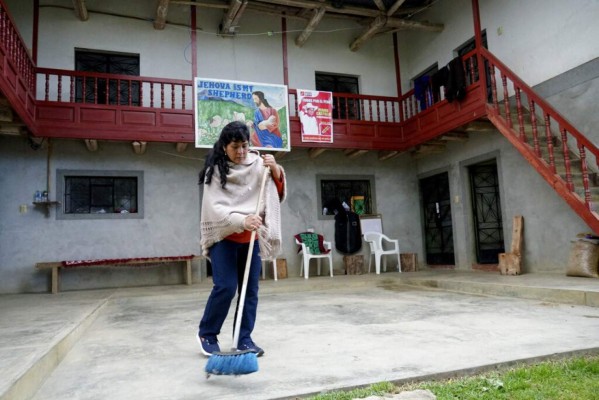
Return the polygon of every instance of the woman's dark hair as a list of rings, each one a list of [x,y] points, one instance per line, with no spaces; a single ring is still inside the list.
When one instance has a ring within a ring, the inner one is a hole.
[[[222,130],[219,138],[207,155],[205,161],[204,167],[200,173],[199,178],[199,183],[210,184],[215,168],[218,168],[222,188],[224,188],[227,181],[227,175],[229,171],[229,159],[225,151],[226,146],[232,142],[249,142],[249,130],[245,123],[238,121],[233,121],[226,125]]]
[[[265,98],[265,94],[261,91],[255,91],[251,94],[254,95],[256,95],[259,99],[261,103],[262,103],[267,107],[271,108],[270,104],[268,102]]]

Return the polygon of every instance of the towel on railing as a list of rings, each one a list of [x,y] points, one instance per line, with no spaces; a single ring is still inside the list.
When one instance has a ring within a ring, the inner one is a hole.
[[[464,99],[466,95],[466,76],[464,68],[461,57],[456,57],[448,63],[449,73],[446,89],[446,99],[451,102],[455,99],[460,100]]]

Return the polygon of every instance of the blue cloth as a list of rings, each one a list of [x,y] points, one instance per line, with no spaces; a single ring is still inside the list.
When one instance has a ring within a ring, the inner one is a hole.
[[[236,293],[240,293],[242,284],[249,243],[239,243],[227,240],[223,240],[213,245],[210,249],[210,254],[213,276],[213,287],[207,302],[199,327],[199,335],[203,337],[214,338],[219,335],[223,324],[227,316],[232,301]],[[244,306],[240,330],[239,343],[247,342],[251,337],[255,322],[258,302],[258,291],[261,268],[261,261],[258,242],[255,241],[252,256]],[[236,307],[235,320],[237,314]]]
[[[428,106],[432,104],[432,95],[430,87],[430,78],[427,74],[414,80],[414,94],[419,103],[421,111],[426,110]]]
[[[258,128],[258,124],[264,120],[263,116],[260,109],[256,109],[254,113],[255,130],[258,137],[261,143],[261,147],[265,147],[282,148],[283,144],[282,138],[271,132],[267,129],[262,130]]]

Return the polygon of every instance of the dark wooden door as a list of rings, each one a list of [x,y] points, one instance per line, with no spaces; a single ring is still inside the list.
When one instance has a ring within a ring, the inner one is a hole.
[[[493,163],[480,164],[474,165],[469,167],[473,213],[477,262],[481,264],[493,264],[498,263],[498,254],[505,251],[502,224],[502,219],[497,169],[497,165],[494,161]]]
[[[449,188],[448,173],[443,173],[428,177],[420,180],[420,188],[424,213],[424,223],[426,254],[426,262],[430,265],[454,265],[455,261],[451,207],[451,202]]]

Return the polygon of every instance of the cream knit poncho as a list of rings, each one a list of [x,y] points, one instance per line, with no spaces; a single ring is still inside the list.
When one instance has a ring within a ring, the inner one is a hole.
[[[209,249],[215,243],[234,233],[244,232],[244,221],[247,215],[255,213],[259,194],[262,175],[264,169],[263,160],[256,151],[250,151],[245,161],[241,164],[229,163],[229,172],[225,188],[221,188],[219,171],[215,168],[211,184],[203,184],[203,197],[201,211],[201,236],[200,243],[203,255],[209,258]],[[280,199],[272,177],[266,177],[264,196],[259,208],[259,213],[263,220],[263,224],[257,232],[262,260],[273,260],[281,251],[281,233],[280,204],[286,197],[286,182],[283,195]],[[283,168],[279,166],[283,180],[285,176]]]

